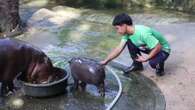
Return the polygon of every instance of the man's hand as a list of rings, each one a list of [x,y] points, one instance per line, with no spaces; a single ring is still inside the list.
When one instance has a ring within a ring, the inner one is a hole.
[[[141,55],[137,54],[138,58],[136,59],[135,60],[139,62],[147,62],[145,61],[149,60]]]

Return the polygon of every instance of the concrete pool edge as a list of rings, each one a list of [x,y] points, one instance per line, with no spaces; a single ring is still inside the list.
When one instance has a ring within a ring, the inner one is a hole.
[[[165,110],[166,108],[166,104],[165,97],[161,90],[154,81],[153,81],[142,74],[131,74],[137,77],[135,78],[138,78],[144,82],[145,82],[146,86],[150,87],[153,92],[153,93],[155,96],[155,110]],[[126,65],[114,60],[115,61],[112,61],[109,65],[115,68],[120,70],[124,70],[125,66],[126,67],[128,66]]]

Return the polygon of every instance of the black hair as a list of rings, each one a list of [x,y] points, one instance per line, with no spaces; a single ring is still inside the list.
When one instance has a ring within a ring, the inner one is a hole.
[[[127,14],[126,13],[123,13],[119,14],[115,16],[113,21],[112,24],[113,26],[125,24],[129,25],[133,25],[131,17]]]

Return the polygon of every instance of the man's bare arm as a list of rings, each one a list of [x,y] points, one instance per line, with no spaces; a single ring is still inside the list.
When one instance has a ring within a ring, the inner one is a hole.
[[[107,57],[106,59],[100,62],[101,64],[105,65],[112,60],[117,57],[118,57],[125,47],[126,43],[125,41],[121,41],[119,45],[113,50],[111,52]]]
[[[148,57],[144,58],[143,56],[138,55],[138,58],[135,60],[141,62],[145,62],[149,60],[154,57],[157,53],[159,53],[162,47],[160,43],[158,43],[152,50],[149,54]]]

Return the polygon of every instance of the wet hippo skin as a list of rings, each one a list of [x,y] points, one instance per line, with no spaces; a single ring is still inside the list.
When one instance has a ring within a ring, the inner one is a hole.
[[[97,62],[97,61],[87,58],[73,58],[69,61],[70,65],[71,73],[74,80],[74,88],[77,89],[78,89],[79,80],[80,82],[81,80],[81,85],[84,89],[87,83],[88,84],[92,84],[96,85],[96,88],[97,86],[102,97],[103,96],[105,95],[104,81],[105,79],[105,71],[103,66],[98,63]]]
[[[52,71],[53,67],[50,59],[39,49],[33,46],[26,42],[14,39],[8,38],[4,38],[6,39],[0,39],[0,82],[2,83],[1,88],[1,96],[5,95],[8,91],[12,91],[14,90],[14,86],[13,81],[17,74],[21,73],[22,74],[21,77],[24,77],[25,81],[32,83],[43,83],[49,80],[50,79],[52,79],[52,75],[53,73]]]

